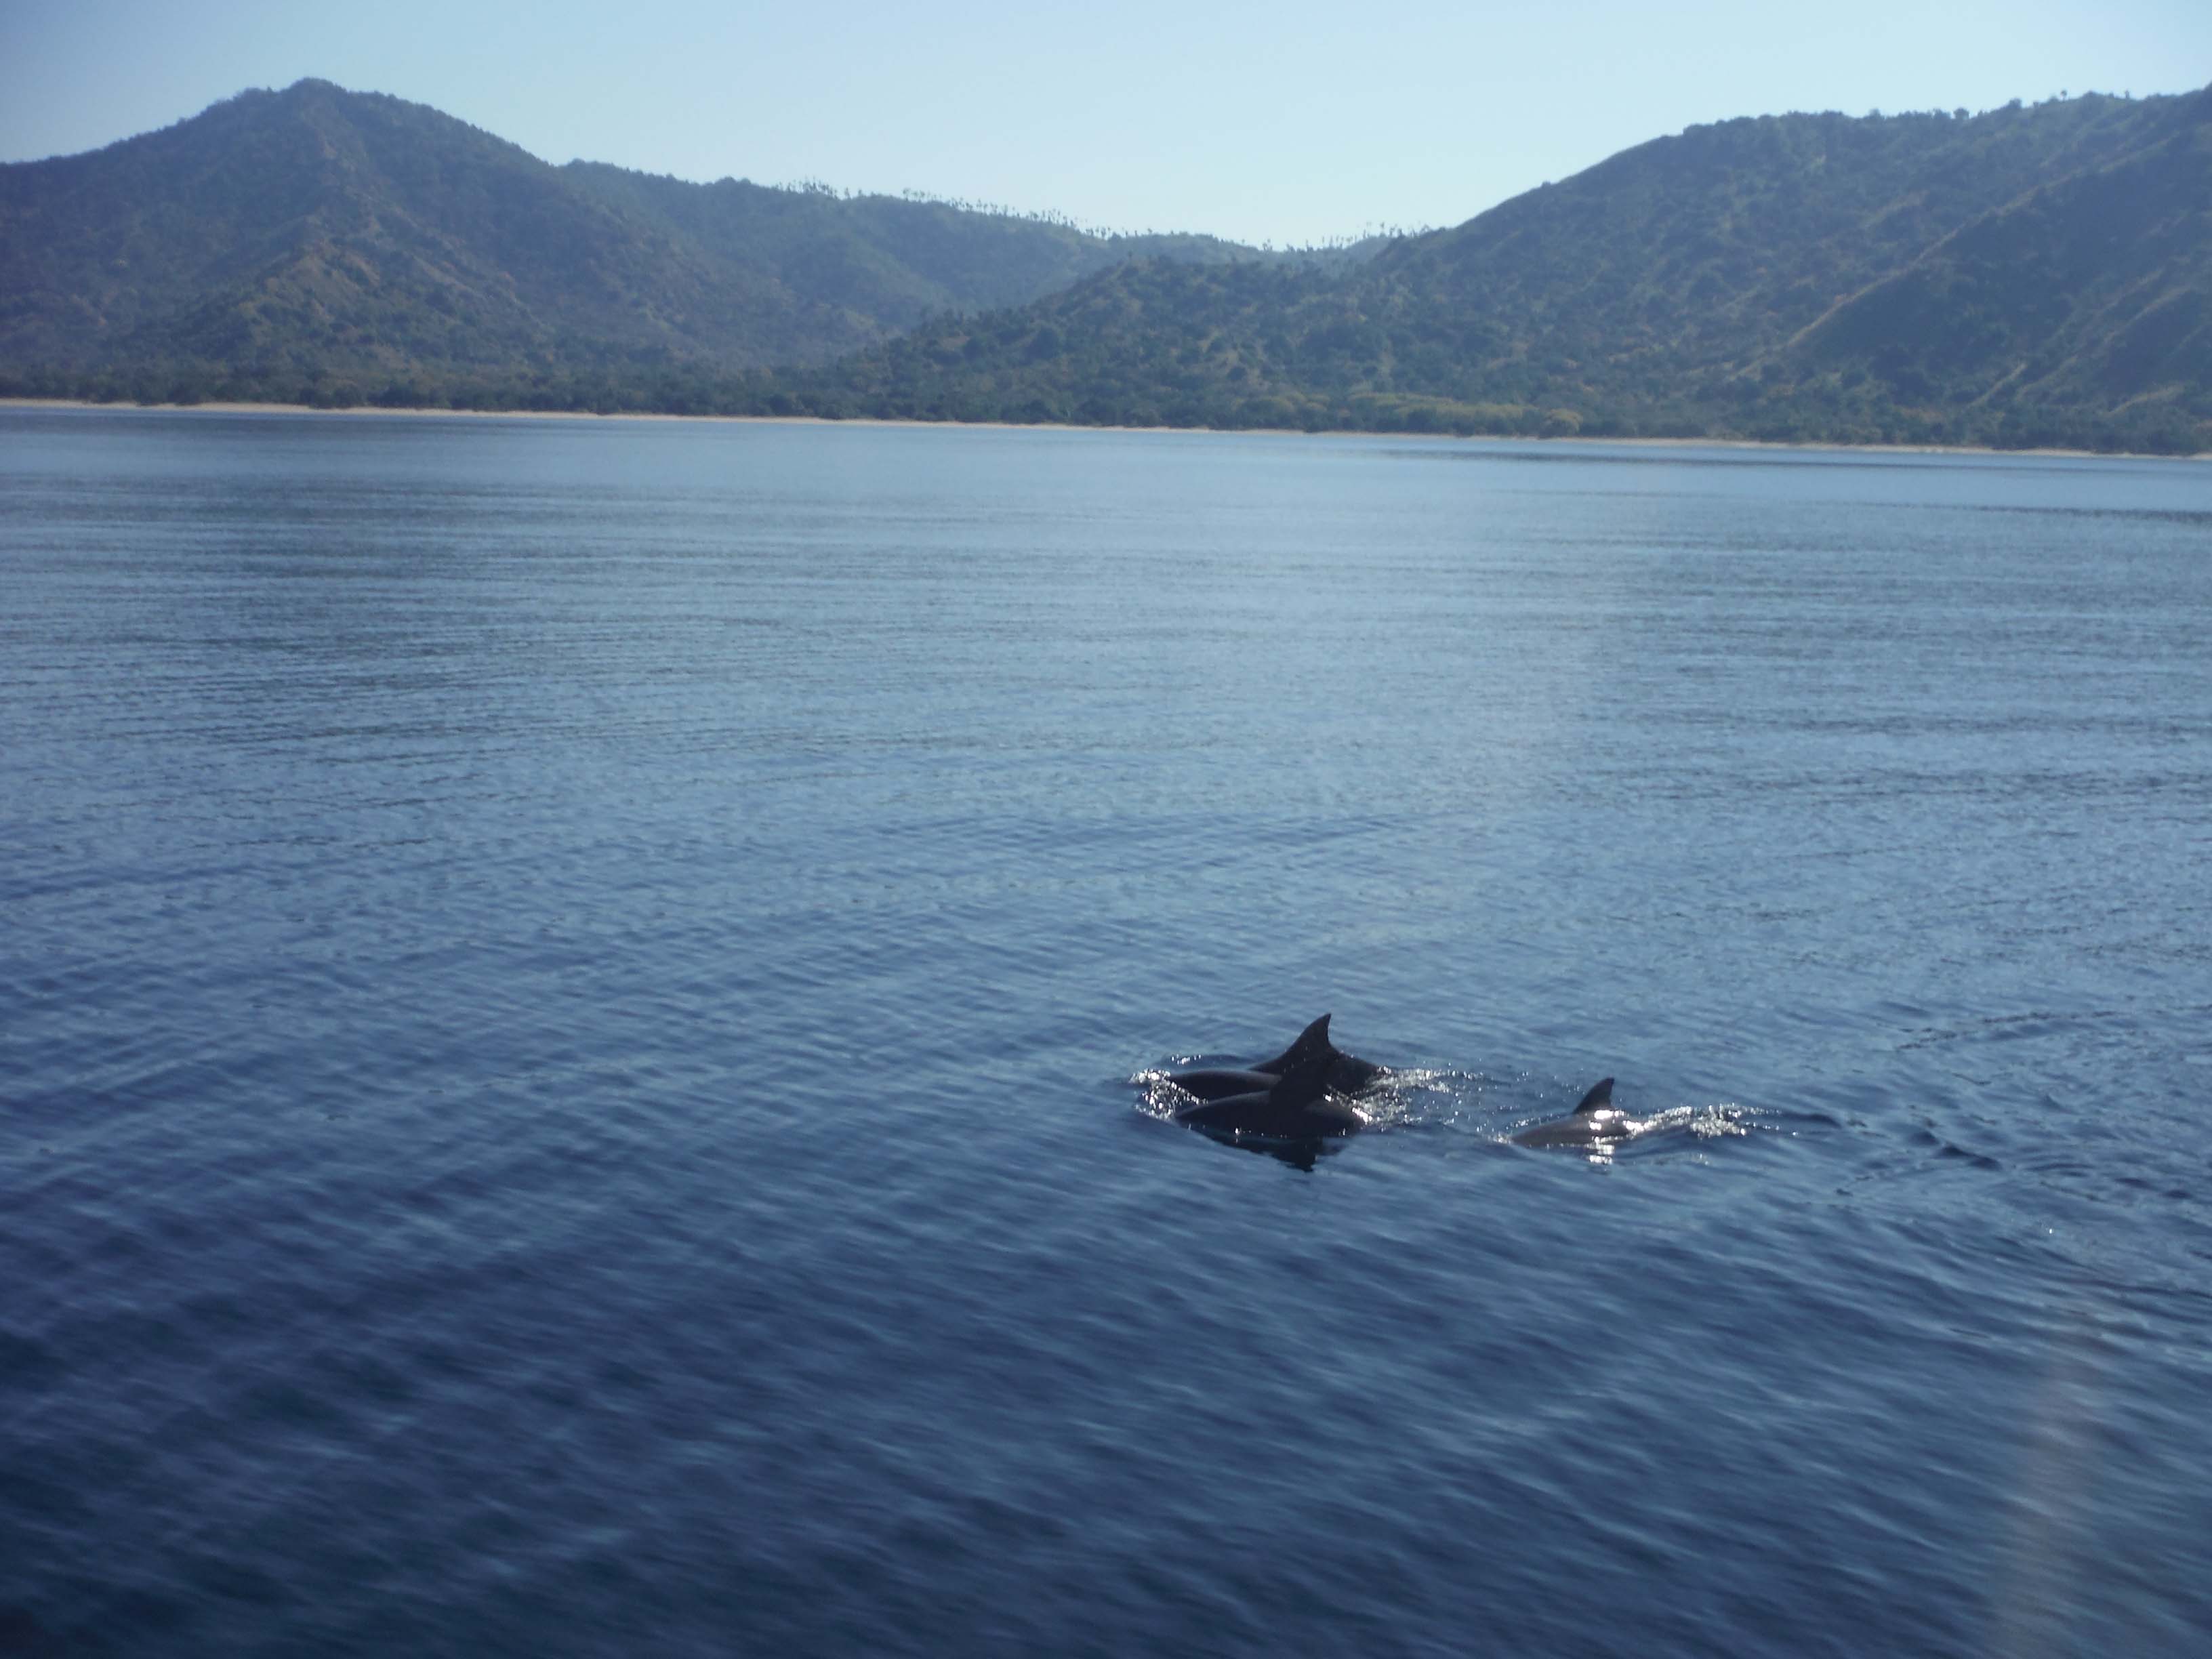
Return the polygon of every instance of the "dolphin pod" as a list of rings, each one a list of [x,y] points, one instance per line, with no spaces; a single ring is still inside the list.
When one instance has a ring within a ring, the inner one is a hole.
[[[1353,1133],[1368,1121],[1358,1108],[1329,1091],[1337,1061],[1352,1058],[1340,1054],[1327,1039],[1328,1016],[1323,1016],[1270,1066],[1280,1066],[1279,1073],[1262,1070],[1188,1074],[1205,1078],[1204,1088],[1236,1091],[1218,1093],[1176,1109],[1172,1115],[1177,1122],[1217,1133],[1259,1135],[1285,1140],[1304,1141]]]
[[[1368,1115],[1345,1097],[1357,1094],[1382,1077],[1385,1068],[1335,1048],[1328,1035],[1331,1016],[1325,1013],[1309,1025],[1283,1053],[1245,1068],[1202,1068],[1169,1073],[1167,1080],[1194,1099],[1173,1110],[1174,1121],[1214,1133],[1302,1141],[1351,1134],[1368,1125]],[[1516,1145],[1534,1148],[1598,1146],[1632,1137],[1643,1126],[1611,1102],[1614,1079],[1607,1077],[1589,1090],[1570,1115],[1521,1130],[1510,1137]]]
[[[1175,1109],[1175,1122],[1227,1134],[1258,1134],[1287,1141],[1312,1141],[1335,1134],[1353,1134],[1367,1125],[1367,1114],[1345,1098],[1382,1076],[1382,1066],[1348,1054],[1329,1041],[1329,1015],[1321,1015],[1282,1054],[1249,1066],[1168,1073],[1168,1081],[1195,1099]]]
[[[1308,1026],[1282,1054],[1244,1069],[1207,1068],[1170,1074],[1169,1080],[1201,1101],[1215,1101],[1269,1090],[1298,1060],[1317,1053],[1327,1063],[1324,1086],[1339,1093],[1352,1094],[1371,1085],[1384,1068],[1336,1049],[1328,1036],[1331,1015],[1325,1013]]]

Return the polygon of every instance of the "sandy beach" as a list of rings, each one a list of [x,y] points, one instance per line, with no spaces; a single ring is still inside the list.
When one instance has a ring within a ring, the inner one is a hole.
[[[1088,432],[1150,432],[1229,436],[1265,434],[1297,437],[1329,437],[1395,441],[1418,439],[1468,443],[1650,448],[1717,448],[1760,451],[1917,455],[2007,456],[2106,459],[2212,461],[2212,451],[2185,456],[2057,448],[2000,449],[1988,447],[1781,441],[1719,437],[1649,437],[1383,432],[1352,428],[1325,428],[1313,432],[1282,428],[1141,427],[1050,422],[970,422],[855,417],[839,419],[812,416],[698,415],[638,411],[474,410],[430,407],[398,408],[362,405],[328,409],[298,404],[217,401],[186,404],[0,398],[0,409],[119,410],[179,414],[310,416],[338,418],[424,418],[544,422],[634,422]]]

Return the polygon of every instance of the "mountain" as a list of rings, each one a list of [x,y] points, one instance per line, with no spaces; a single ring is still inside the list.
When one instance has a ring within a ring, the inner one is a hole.
[[[137,387],[169,379],[252,396],[416,395],[589,379],[619,386],[646,374],[726,376],[774,364],[818,363],[889,337],[933,312],[1020,303],[1134,255],[1208,261],[1279,258],[1206,236],[1101,238],[1062,224],[917,200],[767,188],[733,179],[704,186],[583,162],[560,168],[428,107],[307,80],[281,92],[248,91],[178,125],[81,155],[0,167],[0,372],[18,385],[117,378]]]
[[[2186,102],[2148,144],[2051,179],[1936,240],[1909,263],[1833,307],[1792,342],[1787,360],[1813,370],[1836,367],[1872,377],[1899,404],[1939,408],[2012,404],[2024,410],[2101,411],[2116,419],[2212,416],[2212,92]]]
[[[1201,236],[1097,238],[1062,224],[914,199],[678,181],[581,161],[558,168],[428,108],[306,81],[281,93],[248,93],[170,129],[81,156],[0,168],[0,392],[1124,423],[2212,449],[2212,91],[2142,100],[2092,95],[1984,112],[1747,117],[1651,141],[1443,231],[1279,256]]]
[[[1108,270],[1024,307],[933,323],[804,380],[803,404],[825,411],[1144,423],[1242,425],[2212,448],[2212,93],[2139,100],[2090,96],[1981,114],[1792,115],[1733,121],[1651,142],[1447,230],[1399,241],[1341,273],[1137,264]]]

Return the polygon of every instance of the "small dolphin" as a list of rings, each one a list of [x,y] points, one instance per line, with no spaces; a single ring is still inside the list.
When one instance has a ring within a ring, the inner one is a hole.
[[[1325,1014],[1308,1026],[1283,1054],[1248,1068],[1212,1068],[1169,1074],[1169,1080],[1202,1101],[1221,1100],[1253,1093],[1265,1093],[1299,1060],[1316,1051],[1325,1056],[1329,1066],[1325,1086],[1340,1093],[1355,1093],[1370,1085],[1382,1073],[1382,1067],[1335,1049],[1328,1039],[1329,1014]]]
[[[1326,1043],[1326,1016],[1287,1052],[1291,1061],[1279,1078],[1258,1073],[1266,1088],[1193,1103],[1175,1110],[1176,1121],[1217,1133],[1261,1135],[1285,1140],[1307,1141],[1352,1133],[1365,1127],[1368,1119],[1355,1105],[1328,1095],[1328,1079],[1336,1052]],[[1306,1043],[1319,1030],[1317,1042]]]
[[[1612,1106],[1612,1093],[1614,1079],[1607,1077],[1589,1090],[1569,1117],[1534,1125],[1510,1137],[1516,1144],[1533,1147],[1592,1147],[1632,1137],[1641,1126],[1625,1111]]]

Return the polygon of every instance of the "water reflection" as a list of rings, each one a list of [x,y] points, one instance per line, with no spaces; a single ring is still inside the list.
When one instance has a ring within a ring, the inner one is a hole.
[[[1306,1173],[1314,1171],[1322,1159],[1340,1154],[1346,1144],[1343,1139],[1319,1139],[1290,1140],[1278,1138],[1209,1131],[1202,1128],[1196,1131],[1216,1143],[1271,1158]]]

